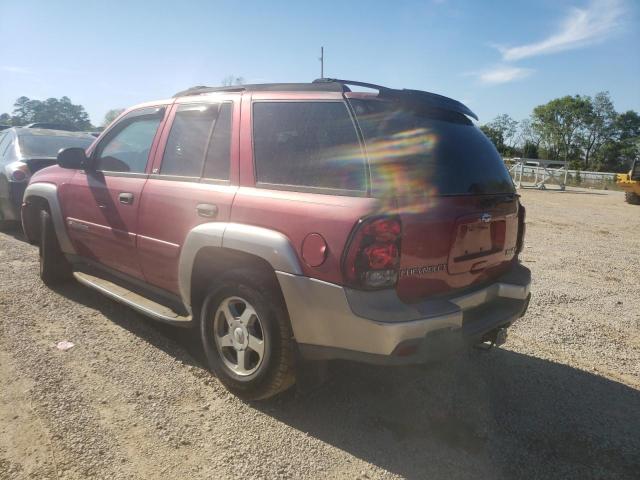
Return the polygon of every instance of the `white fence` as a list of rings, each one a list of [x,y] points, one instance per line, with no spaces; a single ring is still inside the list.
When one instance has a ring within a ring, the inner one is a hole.
[[[560,189],[564,189],[565,184],[591,187],[606,188],[615,184],[616,178],[616,173],[573,170],[567,170],[563,168],[547,168],[540,166],[533,166],[525,165],[523,161],[511,164],[507,162],[507,166],[515,183],[518,188],[534,188],[543,189],[552,184],[557,185]]]

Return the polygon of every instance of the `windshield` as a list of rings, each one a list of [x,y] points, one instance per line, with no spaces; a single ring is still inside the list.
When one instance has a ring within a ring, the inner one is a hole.
[[[60,149],[74,147],[87,148],[96,139],[90,136],[69,136],[65,135],[55,136],[33,135],[25,135],[19,137],[19,144],[22,155],[26,157],[56,157]]]
[[[376,100],[351,99],[351,103],[363,134],[371,168],[372,191],[388,194],[417,193],[438,195],[485,194],[512,193],[515,189],[502,159],[490,141],[467,118],[460,114],[413,105],[409,107],[398,103]]]

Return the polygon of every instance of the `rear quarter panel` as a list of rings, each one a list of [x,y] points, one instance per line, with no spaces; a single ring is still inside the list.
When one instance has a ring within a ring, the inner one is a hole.
[[[363,197],[355,197],[284,191],[247,187],[241,187],[236,194],[231,217],[232,222],[248,224],[276,230],[289,238],[299,257],[304,275],[333,283],[342,284],[341,258],[352,229],[358,220],[376,210],[378,203],[375,199]],[[327,248],[326,260],[321,265],[314,267],[307,264],[302,258],[302,245],[305,238],[312,233],[318,233],[326,240]]]

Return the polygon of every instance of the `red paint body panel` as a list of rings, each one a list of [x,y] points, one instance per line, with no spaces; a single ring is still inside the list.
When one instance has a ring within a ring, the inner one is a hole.
[[[123,177],[105,176],[98,172],[86,173],[79,170],[64,191],[62,202],[64,206],[63,211],[69,236],[78,254],[135,277],[142,278],[142,271],[137,260],[136,245],[138,214],[142,190],[146,181],[145,177]],[[118,197],[120,193],[132,193],[134,199],[132,204],[121,204]],[[75,228],[69,226],[69,220],[73,220]]]
[[[425,212],[401,214],[402,230],[401,270],[422,267],[435,267],[434,271],[406,276],[401,276],[397,286],[398,293],[403,300],[410,302],[419,300],[430,295],[436,295],[487,281],[508,269],[515,252],[511,249],[516,246],[517,226],[517,198],[500,206],[487,209],[482,207],[483,196],[458,196],[454,197],[434,197]],[[459,237],[461,220],[468,223],[472,218],[476,224],[483,213],[492,215],[492,222],[506,222],[506,227],[499,251],[489,255],[481,254],[481,248],[485,248],[485,239],[481,236],[468,235],[464,238]],[[478,252],[477,259],[453,261],[466,251],[470,256],[474,252]],[[487,261],[483,269],[472,271],[472,267],[481,261]]]
[[[228,221],[231,213],[231,207],[237,186],[217,185],[194,182],[185,182],[156,179],[149,179],[146,184],[140,209],[138,256],[144,276],[148,282],[158,287],[174,293],[179,293],[178,280],[178,271],[179,253],[189,231],[199,224],[214,221]],[[214,204],[218,209],[218,214],[214,219],[199,217],[196,212],[196,205],[203,203]]]
[[[340,196],[272,190],[259,188],[241,187],[238,191],[233,206],[231,217],[231,222],[244,223],[268,228],[281,232],[289,238],[300,259],[302,259],[302,244],[308,234],[316,232],[323,236],[327,244],[326,261],[317,267],[312,267],[301,261],[303,272],[307,276],[339,284],[343,283],[341,268],[341,257],[350,233],[359,218],[369,215],[376,210],[379,202],[373,198]]]

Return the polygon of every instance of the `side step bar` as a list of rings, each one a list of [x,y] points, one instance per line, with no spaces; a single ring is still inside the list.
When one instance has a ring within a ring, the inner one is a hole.
[[[107,296],[134,309],[140,313],[153,319],[176,326],[189,327],[192,322],[192,316],[182,316],[165,306],[148,299],[134,292],[107,280],[81,272],[74,272],[74,277],[82,284],[94,289]]]

